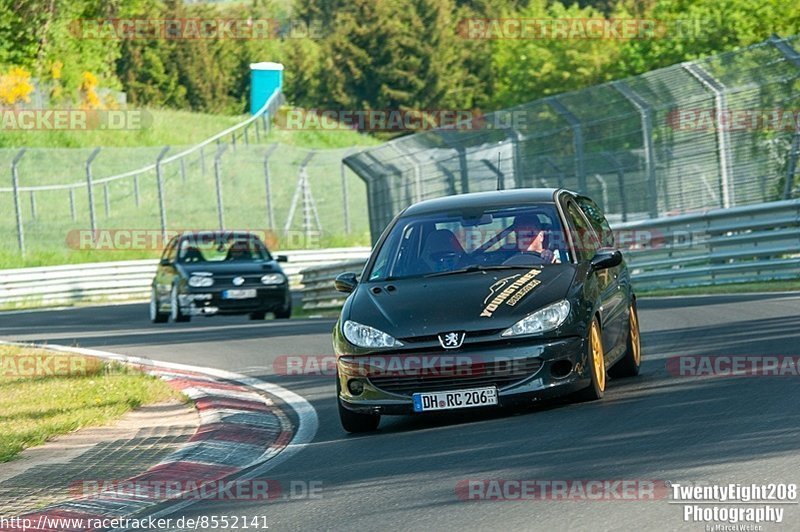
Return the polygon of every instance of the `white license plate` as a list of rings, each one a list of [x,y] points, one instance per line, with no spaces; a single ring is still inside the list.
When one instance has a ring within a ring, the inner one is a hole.
[[[412,395],[414,410],[416,412],[422,412],[477,407],[494,405],[498,404],[497,388],[492,387],[473,389],[437,392],[416,393]]]
[[[231,289],[223,291],[223,299],[244,299],[255,298],[257,294],[256,289]]]

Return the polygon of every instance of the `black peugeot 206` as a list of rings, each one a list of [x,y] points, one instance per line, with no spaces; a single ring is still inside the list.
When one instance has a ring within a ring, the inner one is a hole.
[[[377,429],[381,415],[408,414],[466,408],[500,406],[569,394],[582,401],[602,399],[609,373],[612,377],[636,376],[640,370],[641,352],[635,297],[621,252],[615,248],[614,235],[600,208],[588,197],[559,189],[520,189],[450,196],[421,202],[405,209],[390,224],[379,239],[360,277],[351,272],[337,276],[336,289],[349,294],[332,335],[337,359],[337,395],[341,423],[348,432],[363,432]]]
[[[170,240],[162,254],[152,286],[150,306],[150,318],[155,324],[171,320],[177,322],[189,321],[192,316],[223,314],[247,314],[252,320],[263,320],[270,311],[279,319],[291,317],[292,305],[288,280],[278,263],[286,260],[285,256],[273,256],[258,236],[250,232],[210,231],[206,232],[186,232]]]

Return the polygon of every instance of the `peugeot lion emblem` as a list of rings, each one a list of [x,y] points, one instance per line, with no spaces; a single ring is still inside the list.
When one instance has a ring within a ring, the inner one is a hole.
[[[438,335],[439,342],[444,349],[455,349],[461,347],[465,337],[465,332],[450,332],[448,333],[443,333]]]

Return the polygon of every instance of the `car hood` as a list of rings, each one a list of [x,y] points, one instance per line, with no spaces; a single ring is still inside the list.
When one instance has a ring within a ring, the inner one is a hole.
[[[217,262],[208,261],[208,262],[185,264],[180,264],[180,268],[188,275],[198,272],[209,272],[213,274],[225,276],[230,275],[254,275],[266,273],[282,271],[280,267],[275,261],[263,262],[248,262],[244,261],[240,262],[236,261],[226,262],[221,261]]]
[[[538,268],[471,272],[438,277],[364,283],[359,286],[352,296],[345,318],[377,328],[397,338],[423,337],[450,331],[476,331],[507,328],[531,312],[564,298],[569,291],[576,269],[572,264],[559,264]]]

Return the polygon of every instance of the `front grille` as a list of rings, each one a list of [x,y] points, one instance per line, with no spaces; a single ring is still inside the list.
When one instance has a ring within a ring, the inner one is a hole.
[[[397,375],[373,376],[368,379],[370,383],[378,389],[396,394],[410,396],[414,393],[422,392],[456,390],[491,386],[495,386],[499,389],[515,384],[535,375],[541,368],[543,364],[540,358],[517,359],[511,363],[507,360],[498,362],[476,363],[471,365],[467,374],[457,375],[446,375],[449,368],[443,371],[444,375]]]
[[[471,339],[487,337],[493,337],[501,333],[505,329],[485,329],[487,330],[471,331],[466,333],[465,342]],[[438,335],[434,334],[435,335],[429,335],[397,338],[404,343],[417,343],[438,342]]]

